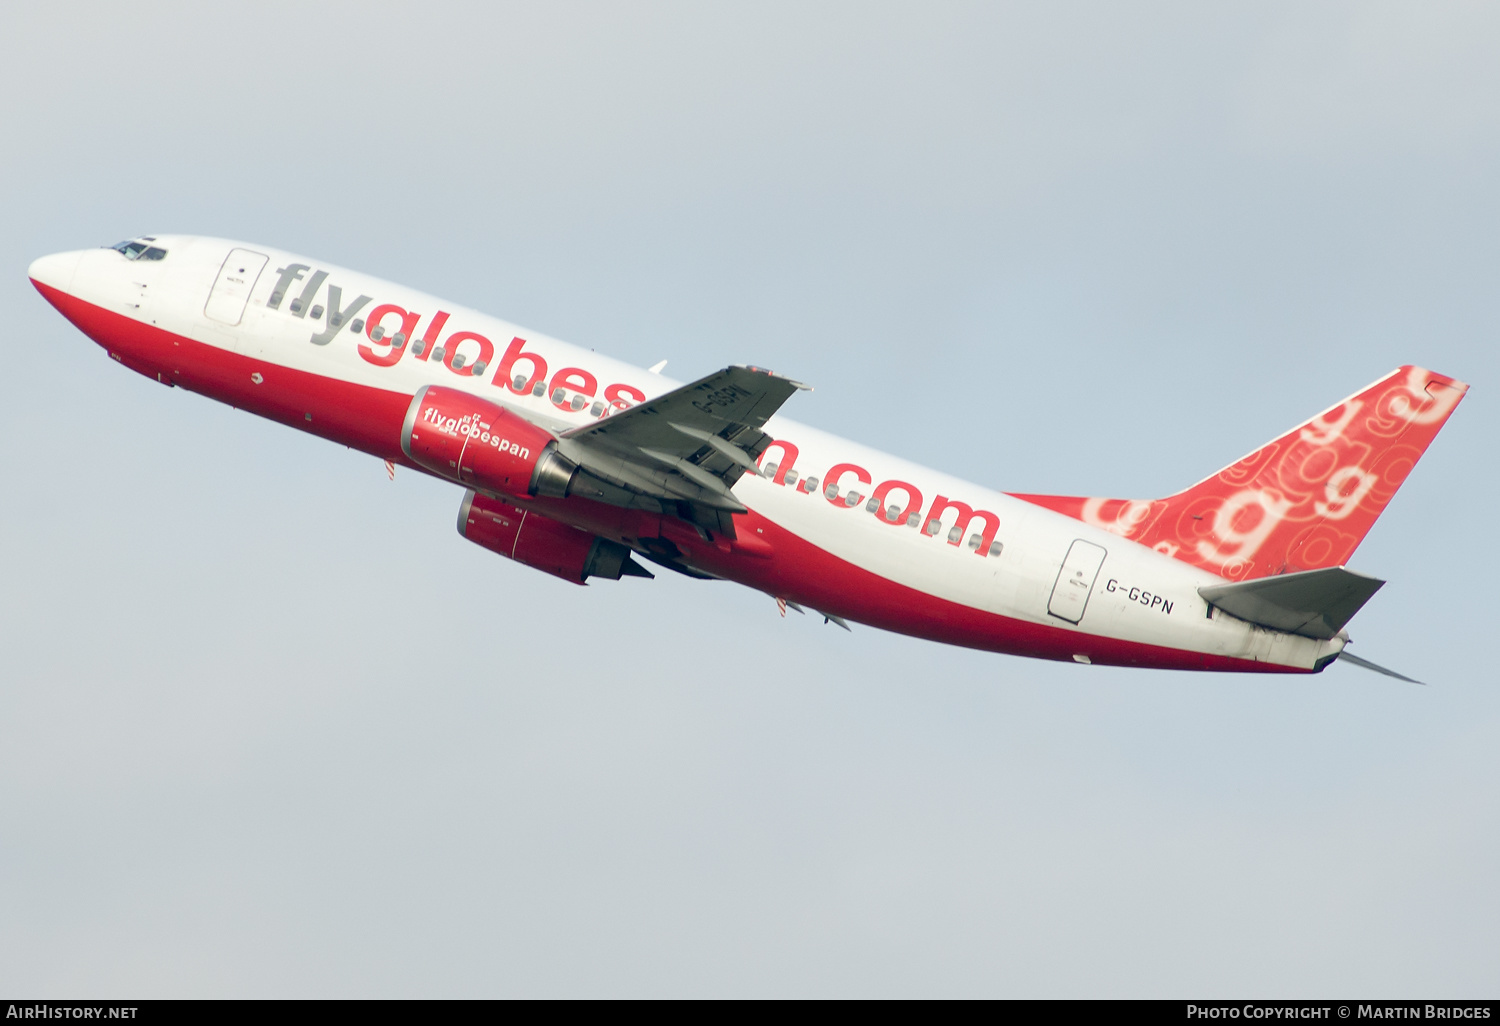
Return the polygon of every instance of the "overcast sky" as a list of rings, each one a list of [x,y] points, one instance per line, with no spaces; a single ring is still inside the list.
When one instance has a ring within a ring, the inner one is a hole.
[[[9,4],[0,9],[0,297],[9,318],[0,401],[0,992],[44,996],[848,995],[1493,997],[1500,988],[1500,673],[1496,673],[1500,216],[1500,7],[1484,4],[879,4]],[[1003,490],[1152,497],[1182,488],[1406,361],[1458,376],[1475,386],[1350,564],[1391,582],[1350,625],[1360,654],[1431,682],[1418,688],[1340,664],[1313,678],[1181,674],[1021,661],[778,613],[763,594],[669,575],[575,587],[481,551],[453,530],[460,491],[217,404],[124,371],[41,301],[24,276],[33,257],[158,231],[256,240],[381,275],[687,380],[733,362],[767,365],[817,387],[788,403],[789,416]]]

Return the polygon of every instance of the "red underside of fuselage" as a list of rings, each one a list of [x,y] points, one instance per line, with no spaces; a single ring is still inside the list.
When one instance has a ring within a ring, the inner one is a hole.
[[[979,650],[1064,661],[1081,656],[1096,664],[1192,670],[1251,672],[1310,672],[1296,668],[1108,638],[1012,618],[961,605],[888,580],[821,549],[752,511],[735,517],[739,542],[716,537],[705,541],[695,528],[676,518],[607,506],[588,499],[511,500],[564,522],[628,543],[660,537],[676,546],[687,563],[715,575],[833,615],[889,631]],[[63,315],[120,362],[141,373],[426,474],[402,454],[398,435],[412,396],[301,371],[223,350],[110,311],[34,281],[36,287]]]

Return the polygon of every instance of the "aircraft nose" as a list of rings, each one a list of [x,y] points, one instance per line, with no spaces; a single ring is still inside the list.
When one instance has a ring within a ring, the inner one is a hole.
[[[28,275],[34,284],[65,292],[69,291],[75,271],[84,252],[80,250],[47,255],[34,260],[29,266]]]

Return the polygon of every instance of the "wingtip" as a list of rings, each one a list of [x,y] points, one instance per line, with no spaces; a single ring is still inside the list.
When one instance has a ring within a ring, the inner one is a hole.
[[[764,374],[782,381],[800,390],[812,391],[813,387],[780,374],[766,368],[753,365],[734,365],[742,369],[755,373]]]

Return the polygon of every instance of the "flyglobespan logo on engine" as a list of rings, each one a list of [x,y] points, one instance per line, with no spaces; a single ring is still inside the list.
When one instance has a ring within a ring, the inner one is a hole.
[[[423,420],[438,430],[452,437],[466,437],[502,452],[506,452],[524,458],[529,458],[530,453],[528,448],[490,431],[490,424],[481,420],[478,414],[468,414],[460,418],[446,416],[436,408],[430,407],[424,413]]]

